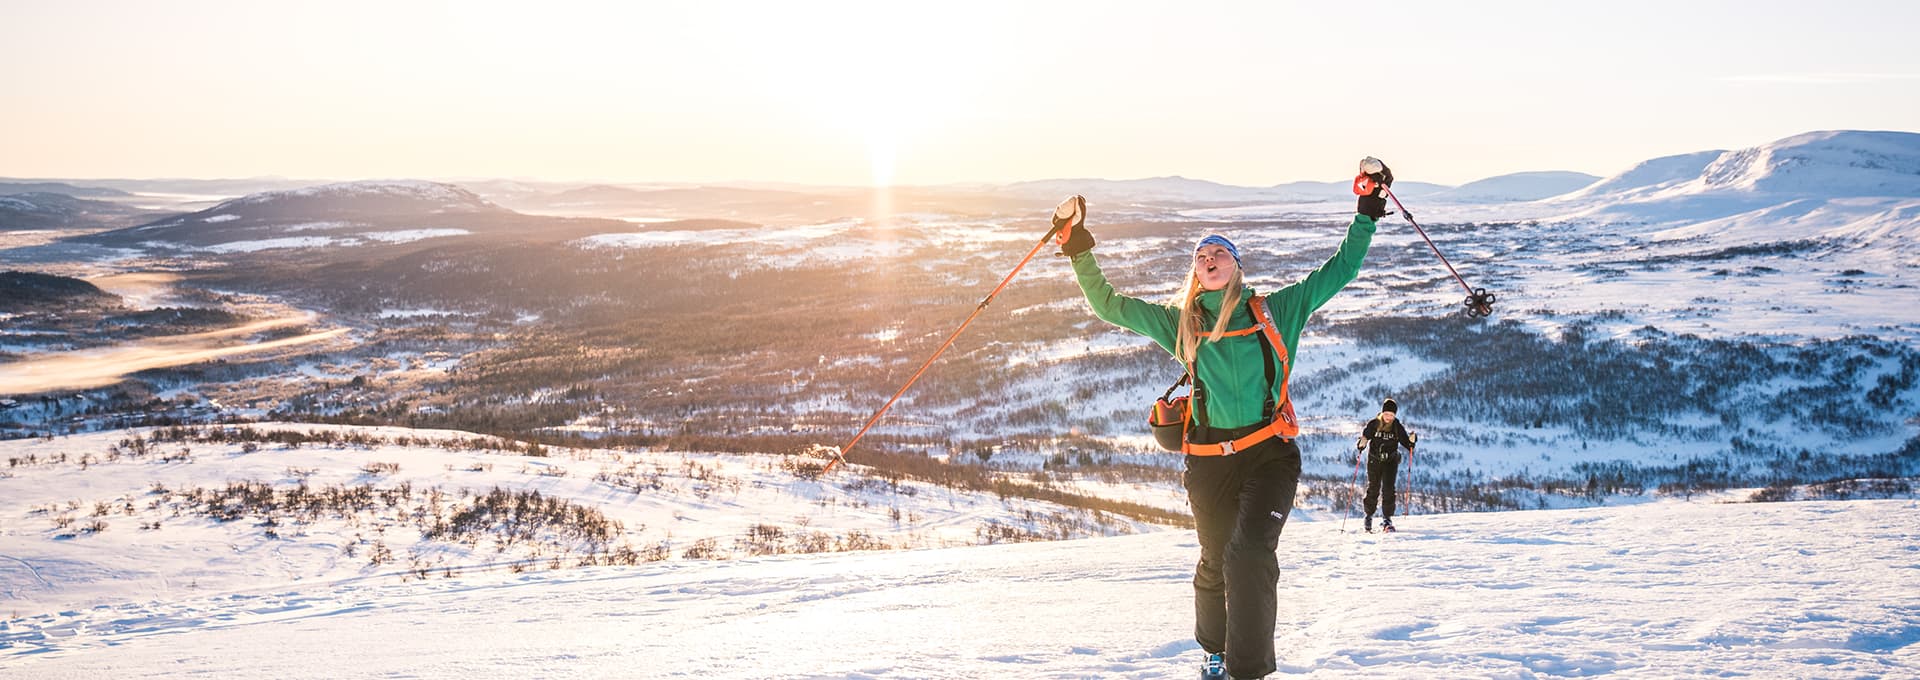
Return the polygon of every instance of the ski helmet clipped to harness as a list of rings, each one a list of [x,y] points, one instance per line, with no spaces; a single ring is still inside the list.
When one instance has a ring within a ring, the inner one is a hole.
[[[1157,444],[1165,450],[1178,452],[1183,450],[1185,425],[1190,415],[1190,394],[1173,398],[1173,392],[1190,381],[1192,375],[1183,373],[1182,377],[1167,390],[1153,405],[1150,412],[1149,423]]]
[[[1382,412],[1393,413],[1397,413],[1397,402],[1391,398],[1385,398],[1381,407]]]

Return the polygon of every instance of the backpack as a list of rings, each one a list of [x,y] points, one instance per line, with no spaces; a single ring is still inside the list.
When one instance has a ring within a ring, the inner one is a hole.
[[[1224,333],[1223,338],[1260,333],[1262,344],[1268,346],[1267,378],[1272,385],[1278,364],[1280,396],[1276,405],[1269,390],[1266,408],[1273,419],[1264,427],[1227,442],[1203,444],[1188,441],[1196,409],[1190,402],[1197,395],[1201,405],[1200,426],[1206,428],[1204,410],[1205,392],[1192,365],[1152,406],[1149,415],[1149,424],[1159,445],[1166,450],[1201,456],[1219,456],[1230,455],[1274,437],[1290,440],[1298,435],[1299,429],[1288,390],[1288,354],[1264,304],[1264,295],[1251,295],[1249,303],[1256,325]],[[1171,393],[1190,381],[1195,384],[1188,394],[1174,398]]]

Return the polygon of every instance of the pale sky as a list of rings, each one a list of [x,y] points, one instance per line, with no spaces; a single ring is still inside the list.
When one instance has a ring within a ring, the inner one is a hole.
[[[1450,184],[1521,170],[1572,170],[1607,176],[1648,158],[1715,148],[1746,148],[1814,129],[1920,130],[1920,1],[1592,2],[791,2],[369,2],[0,0],[0,177],[526,178],[666,182],[770,181],[827,184],[997,182],[1066,177],[1131,178],[1177,174],[1240,185],[1349,178],[1360,156],[1384,157],[1401,177]]]

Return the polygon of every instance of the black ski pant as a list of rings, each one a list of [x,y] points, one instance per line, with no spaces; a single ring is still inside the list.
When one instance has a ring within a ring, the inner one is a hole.
[[[1396,453],[1383,461],[1378,461],[1369,456],[1367,465],[1368,479],[1368,488],[1363,502],[1366,516],[1373,517],[1377,506],[1383,511],[1383,517],[1389,519],[1394,515],[1396,506],[1396,479],[1401,457]]]
[[[1294,502],[1301,465],[1301,452],[1293,440],[1268,439],[1231,456],[1186,456],[1186,485],[1202,552],[1194,576],[1197,643],[1209,653],[1224,653],[1226,669],[1234,677],[1259,678],[1276,671],[1274,636],[1276,623],[1279,568],[1276,556],[1278,540]]]

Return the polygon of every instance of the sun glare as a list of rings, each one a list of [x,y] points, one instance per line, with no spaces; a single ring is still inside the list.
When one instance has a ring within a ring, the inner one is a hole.
[[[772,67],[757,75],[778,98],[793,127],[806,127],[845,145],[844,169],[857,173],[860,154],[865,155],[868,184],[877,188],[911,181],[926,170],[913,162],[915,150],[925,153],[942,134],[971,119],[980,84],[1001,70],[998,55],[981,52],[962,28],[993,25],[998,15],[991,11],[956,12],[948,8],[898,2],[820,30],[799,34],[783,30],[753,35],[779,57]],[[929,36],[920,31],[902,31],[901,26],[943,25],[956,30],[952,36]],[[770,27],[804,22],[813,10],[789,9],[792,21],[769,21]]]
[[[871,128],[866,132],[866,142],[871,168],[871,186],[883,188],[891,186],[893,178],[898,150],[898,133],[883,126]]]

